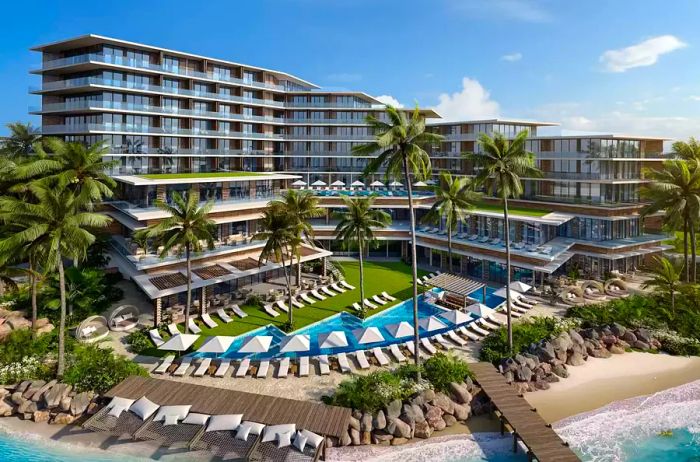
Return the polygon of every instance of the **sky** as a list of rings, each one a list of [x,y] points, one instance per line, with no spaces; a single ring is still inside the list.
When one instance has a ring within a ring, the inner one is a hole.
[[[92,33],[284,71],[330,89],[360,90],[395,104],[435,108],[447,121],[499,117],[559,122],[562,126],[554,130],[654,135],[681,138],[700,135],[700,7],[698,0],[569,1],[557,0],[249,0],[49,1],[35,0],[29,4],[8,1],[3,7],[4,19],[0,35],[0,124],[16,121],[40,122],[28,115],[28,107],[40,104],[39,97],[28,94],[28,86],[39,85],[39,77],[28,73],[40,63],[40,54],[28,50],[32,46],[83,34]]]

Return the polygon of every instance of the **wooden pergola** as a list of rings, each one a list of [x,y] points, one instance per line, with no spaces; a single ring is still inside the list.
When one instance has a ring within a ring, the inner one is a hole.
[[[470,300],[470,294],[480,289],[483,291],[483,300],[486,300],[486,284],[481,282],[450,273],[442,273],[426,280],[427,284],[444,290],[449,294],[459,297],[462,301],[462,308],[467,307],[467,301]]]

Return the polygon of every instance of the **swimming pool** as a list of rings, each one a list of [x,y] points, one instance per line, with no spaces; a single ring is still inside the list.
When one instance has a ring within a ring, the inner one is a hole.
[[[413,337],[394,338],[388,330],[387,326],[405,321],[413,326],[413,310],[412,299],[408,299],[363,320],[353,314],[342,312],[296,330],[291,335],[310,335],[310,350],[306,352],[280,353],[280,342],[287,334],[273,325],[268,325],[238,336],[226,353],[219,355],[204,353],[192,353],[196,357],[213,357],[235,359],[248,358],[256,360],[267,360],[284,357],[311,356],[322,354],[336,354],[342,352],[350,352],[362,349],[387,346],[394,343],[403,343]],[[446,327],[427,333],[420,328],[419,333],[421,337],[439,334],[458,327],[440,316],[451,311],[425,301],[423,295],[419,295],[418,314],[419,319],[437,316],[444,323]],[[242,353],[238,351],[245,342],[247,338],[260,335],[273,336],[271,347],[267,352],[258,354]],[[318,335],[335,331],[344,331],[348,342],[347,347],[327,348],[319,348]],[[384,341],[368,344],[358,344],[353,334],[353,330],[376,326],[384,337]],[[503,303],[503,298],[493,295],[496,289],[487,287],[485,301],[481,289],[472,293],[471,297],[491,307],[495,307]]]

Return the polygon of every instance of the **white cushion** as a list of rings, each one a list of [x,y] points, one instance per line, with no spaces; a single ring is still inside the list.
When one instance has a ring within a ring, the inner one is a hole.
[[[292,432],[286,432],[284,433],[278,433],[277,436],[277,447],[280,448],[286,447],[290,445],[291,443]]]
[[[154,403],[144,396],[135,402],[129,409],[132,412],[138,416],[143,420],[145,420],[155,413],[159,409],[158,405]]]
[[[118,406],[114,406],[109,410],[108,414],[109,416],[113,416],[118,418],[121,414],[121,413],[125,411],[125,409],[121,406],[116,405]]]
[[[303,452],[304,448],[306,445],[307,441],[307,437],[302,434],[301,432],[296,432],[293,444],[295,448],[296,448],[301,452]]]
[[[169,414],[165,416],[163,425],[166,426],[177,425],[178,421],[178,415],[170,414]]]
[[[283,424],[281,425],[268,426],[264,429],[261,442],[267,442],[276,440],[276,435],[282,433],[292,433],[296,431],[296,424]]]
[[[115,407],[116,406],[123,408],[123,410],[128,410],[135,401],[136,400],[118,397],[114,397],[107,406],[107,409],[111,409]]]
[[[241,423],[241,426],[245,426],[250,428],[250,434],[255,435],[260,435],[265,427],[265,425],[260,423],[249,421],[245,421]]]
[[[318,448],[321,443],[323,442],[323,436],[317,434],[304,429],[305,430],[301,430],[301,434],[307,437],[308,444],[312,445],[316,448]]]
[[[210,417],[208,427],[207,425],[206,432],[215,431],[221,431],[234,430],[240,425],[242,418],[242,414],[228,414],[224,415],[214,415]]]
[[[178,420],[181,420],[185,418],[189,412],[191,405],[179,405],[175,406],[161,406],[153,420],[157,422],[162,420],[168,415],[173,415],[178,416]]]
[[[189,413],[182,423],[186,424],[199,425],[204,426],[207,422],[210,417],[208,414]]]
[[[235,438],[239,440],[246,441],[251,431],[251,427],[241,424],[238,428],[236,432]]]

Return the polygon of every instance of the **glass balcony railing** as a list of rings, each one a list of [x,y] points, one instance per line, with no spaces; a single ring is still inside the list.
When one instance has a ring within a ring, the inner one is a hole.
[[[295,101],[288,101],[286,105],[289,107],[300,107],[323,108],[351,108],[372,109],[371,105],[367,103],[355,102],[329,102],[325,101],[321,102]]]
[[[340,134],[327,134],[323,135],[315,134],[284,134],[285,139],[298,140],[304,139],[319,140],[370,140],[374,139],[372,135],[356,135],[350,134],[346,135]]]
[[[258,139],[283,139],[283,135],[271,133],[240,132],[200,129],[189,129],[162,127],[156,127],[145,125],[104,123],[100,124],[51,125],[42,126],[41,131],[45,135],[60,134],[79,133],[102,132],[119,132],[170,135],[207,136],[231,138]]]
[[[287,118],[284,122],[291,124],[306,124],[310,125],[319,124],[342,125],[366,125],[366,121],[363,119],[342,119],[324,118],[320,119],[298,118]]]

